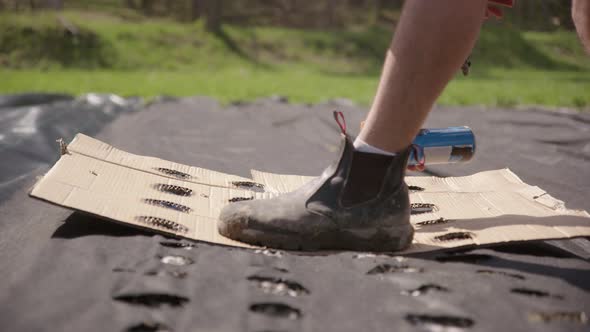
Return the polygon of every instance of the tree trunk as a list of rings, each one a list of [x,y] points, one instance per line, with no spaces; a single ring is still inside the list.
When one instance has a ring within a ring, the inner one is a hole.
[[[125,4],[127,8],[133,9],[137,9],[137,5],[135,1],[136,0],[125,0]]]
[[[202,1],[200,0],[191,0],[191,4],[190,19],[192,21],[194,21],[200,18],[202,13],[203,7]]]
[[[145,15],[152,15],[154,10],[153,5],[154,7],[154,0],[142,0],[141,3],[141,8]]]
[[[373,13],[372,24],[377,24],[379,21],[381,13],[382,7],[383,9],[383,4],[381,0],[375,0],[373,6]]]
[[[325,11],[326,25],[328,27],[334,27],[336,24],[336,1],[334,0],[327,0],[325,4],[324,13]]]
[[[45,7],[49,9],[59,10],[63,9],[63,1],[61,0],[46,0],[45,3]]]
[[[206,29],[211,32],[218,32],[221,30],[221,26],[222,20],[221,22],[222,6],[222,0],[207,0],[205,5],[206,13]]]

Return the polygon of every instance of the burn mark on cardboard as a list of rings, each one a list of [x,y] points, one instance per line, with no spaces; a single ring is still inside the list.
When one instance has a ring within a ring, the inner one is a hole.
[[[178,255],[169,255],[165,256],[159,257],[161,262],[165,264],[173,265],[178,266],[184,266],[193,264],[194,262],[192,259],[184,256]]]
[[[529,320],[533,322],[541,322],[545,323],[560,322],[564,322],[581,324],[585,324],[589,321],[585,313],[586,312],[578,311],[569,312],[561,311],[556,312],[534,312],[529,314]]]
[[[192,249],[197,247],[195,244],[183,242],[167,241],[161,241],[159,244],[162,246],[170,248],[175,248],[179,249],[192,250]]]
[[[408,188],[410,191],[416,192],[420,192],[425,190],[425,188],[413,185],[408,186]]]
[[[475,264],[485,261],[492,260],[493,256],[485,254],[453,254],[455,255],[437,256],[435,259],[439,262],[445,263],[452,262],[464,263]]]
[[[165,200],[155,199],[143,199],[143,202],[147,204],[158,206],[174,210],[185,213],[189,213],[193,210],[190,207],[177,203]]]
[[[163,184],[155,184],[154,187],[156,190],[167,193],[180,196],[190,196],[193,194],[193,190],[190,189],[185,187],[175,185]]]
[[[257,288],[261,289],[264,293],[276,295],[285,296],[298,297],[298,296],[310,294],[310,291],[298,282],[282,278],[254,275],[247,278],[247,280],[254,284]]]
[[[450,232],[452,233],[442,234],[444,235],[435,236],[434,239],[438,241],[452,241],[465,240],[472,239],[474,235],[473,233],[467,232]]]
[[[439,315],[417,314],[407,314],[405,318],[411,325],[418,326],[428,326],[433,327],[429,330],[438,330],[442,331],[446,328],[466,329],[471,327],[474,325],[474,321],[472,319],[465,317],[446,315]]]
[[[235,197],[228,200],[231,203],[243,201],[255,200],[254,199],[253,195],[252,197]]]
[[[424,221],[416,223],[417,226],[428,226],[440,224],[445,224],[453,220],[444,219],[446,218],[441,217],[441,218],[429,220]]]
[[[286,319],[295,320],[301,318],[303,314],[301,310],[286,304],[277,302],[264,302],[262,303],[255,303],[249,306],[249,310],[252,312],[272,317]]]
[[[552,294],[550,293],[545,291],[527,288],[513,288],[509,291],[512,293],[526,296],[543,298],[547,297],[557,299],[561,299],[565,298],[561,295]]]
[[[128,332],[172,332],[172,329],[167,326],[164,324],[157,322],[143,322],[129,327],[124,331]]]
[[[55,141],[57,142],[59,146],[59,150],[60,156],[67,154],[71,154],[70,153],[68,150],[67,145],[64,140],[63,138],[60,138]]]
[[[407,265],[395,265],[385,264],[381,264],[376,266],[367,272],[367,275],[389,274],[392,273],[419,273],[423,272],[423,268],[417,268],[411,267]]]
[[[264,185],[259,183],[248,181],[233,181],[230,183],[236,187],[248,189],[253,190],[263,191],[265,187],[264,186]]]
[[[136,220],[147,225],[165,230],[180,233],[187,233],[189,229],[185,226],[173,221],[166,219],[158,217],[148,216],[137,216]]]
[[[156,170],[167,175],[175,177],[179,179],[190,179],[191,177],[191,175],[175,170],[167,168],[157,167],[153,169],[155,169]]]
[[[164,306],[176,307],[180,307],[189,302],[189,299],[183,296],[161,293],[133,293],[131,294],[124,294],[115,296],[112,298],[116,301],[123,302],[131,305],[142,306],[153,308],[158,308]]]
[[[425,284],[415,289],[411,290],[402,291],[402,295],[412,296],[417,297],[415,296],[420,296],[432,291],[443,292],[449,292],[449,289],[445,287],[435,284]]]
[[[526,280],[526,277],[523,276],[519,274],[505,272],[505,271],[485,270],[477,270],[476,273],[480,274],[495,275],[499,275],[515,279],[522,280]]]
[[[414,203],[410,204],[411,214],[418,214],[429,213],[433,212],[438,211],[438,209],[435,204],[429,203]]]

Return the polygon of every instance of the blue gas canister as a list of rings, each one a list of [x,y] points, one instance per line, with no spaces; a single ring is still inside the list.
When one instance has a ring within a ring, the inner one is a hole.
[[[473,132],[469,127],[463,126],[458,127],[436,128],[421,129],[413,142],[414,146],[410,155],[408,166],[414,166],[420,164],[426,165],[441,164],[448,164],[468,162],[472,159],[475,153],[475,137]]]

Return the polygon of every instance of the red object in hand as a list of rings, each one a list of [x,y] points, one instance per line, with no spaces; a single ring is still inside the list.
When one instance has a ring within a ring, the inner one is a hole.
[[[485,18],[488,18],[492,16],[497,18],[500,19],[503,17],[503,12],[501,8],[498,7],[505,7],[512,8],[514,4],[514,0],[488,0],[488,5],[485,14]]]

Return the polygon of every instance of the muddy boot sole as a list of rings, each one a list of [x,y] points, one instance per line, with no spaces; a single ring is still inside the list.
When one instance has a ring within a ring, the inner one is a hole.
[[[236,240],[254,245],[286,250],[310,251],[327,250],[340,250],[363,251],[386,252],[400,251],[406,248],[411,244],[413,238],[414,228],[409,224],[384,228],[383,227],[369,230],[365,229],[360,230],[350,229],[334,229],[329,231],[325,231],[309,237],[297,236],[266,231],[259,231],[251,229],[245,230],[237,234],[221,234]]]

